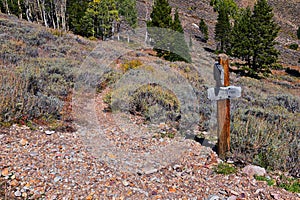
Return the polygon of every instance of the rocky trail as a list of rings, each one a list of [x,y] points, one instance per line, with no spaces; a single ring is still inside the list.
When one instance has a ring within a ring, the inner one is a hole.
[[[146,131],[147,127],[139,123],[139,118],[127,118],[119,114],[105,112],[106,105],[103,101],[101,95],[105,95],[105,91],[96,97],[98,119],[101,125],[98,134],[82,131],[79,126],[78,132],[66,133],[48,131],[42,127],[34,131],[25,126],[15,126],[0,131],[0,144],[1,148],[0,159],[1,172],[0,187],[0,199],[144,199],[268,199],[300,199],[299,194],[291,193],[280,188],[268,186],[266,182],[258,181],[252,177],[244,174],[239,170],[236,174],[226,175],[218,174],[213,170],[220,161],[212,149],[202,146],[197,142],[179,137],[172,138],[165,138],[153,137],[152,133]],[[156,127],[156,131],[163,131],[168,128],[166,124],[161,124]]]
[[[108,90],[104,90],[103,92],[94,96],[96,98],[84,97],[76,99],[84,101],[86,107],[76,114],[84,121],[77,126],[77,133],[48,131],[46,127],[40,127],[35,131],[26,126],[14,125],[10,128],[0,129],[0,168],[1,172],[0,185],[0,199],[85,199],[89,200],[94,199],[207,199],[211,200],[216,199],[300,199],[299,194],[288,192],[281,188],[268,186],[266,182],[256,180],[251,176],[243,174],[241,169],[230,175],[217,174],[214,169],[221,161],[212,149],[194,141],[175,135],[175,138],[159,137],[169,131],[175,131],[166,124],[144,125],[139,117],[106,111],[107,104],[102,101]],[[83,64],[83,71],[85,66],[90,66],[98,62],[100,58],[104,64],[103,71],[111,62],[111,54],[115,57],[129,51],[115,48],[112,44],[106,46],[100,45]],[[214,84],[209,67],[213,61],[201,48],[193,47],[201,51],[192,51],[200,59],[195,62],[206,84],[210,85]],[[99,66],[95,66],[98,72]],[[103,61],[103,56],[107,59]]]

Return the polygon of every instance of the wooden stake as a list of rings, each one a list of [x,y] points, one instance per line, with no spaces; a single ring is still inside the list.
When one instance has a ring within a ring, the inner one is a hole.
[[[218,100],[217,103],[217,112],[218,132],[218,154],[221,159],[225,159],[226,155],[226,154],[230,149],[230,102],[229,98],[224,100]],[[219,65],[220,63],[223,67],[224,71],[224,87],[229,86],[229,61],[228,56],[224,54],[221,54],[218,56],[219,60]]]

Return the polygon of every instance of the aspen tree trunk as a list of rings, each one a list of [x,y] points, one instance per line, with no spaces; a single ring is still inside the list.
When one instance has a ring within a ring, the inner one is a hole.
[[[130,41],[130,37],[128,29],[127,30],[127,40],[128,44]]]
[[[146,22],[147,23],[149,12],[147,5],[146,6],[146,13],[145,20]],[[147,24],[146,24],[146,28],[145,39],[145,43],[147,43],[148,37]]]
[[[26,0],[25,3],[26,11],[25,12],[27,20],[27,21],[32,22],[31,20],[31,16],[30,9],[29,0]]]
[[[38,12],[37,16],[40,15],[40,18],[43,22],[43,16],[42,11],[39,0],[36,0],[37,4],[37,14]],[[39,22],[39,20],[37,19],[38,24]]]
[[[56,21],[57,29],[60,29],[60,16],[59,9],[57,5],[57,2],[55,2],[55,9]]]
[[[9,1],[5,0],[5,4],[6,12],[9,16],[10,15],[10,11],[8,6],[8,2]]]
[[[45,27],[49,27],[47,21],[45,7],[45,0],[42,0],[41,3],[41,5],[42,15]]]
[[[119,42],[120,39],[120,23],[118,23],[117,26],[117,36]]]
[[[61,21],[62,25],[62,30],[65,31],[66,31],[66,0],[63,0],[61,4],[61,15],[62,23]]]
[[[22,10],[20,2],[20,0],[17,1],[19,11],[20,13],[19,14],[19,18],[22,19]]]
[[[31,20],[31,13],[29,8],[26,8],[26,17],[29,22],[33,22]]]
[[[56,28],[56,22],[55,17],[53,13],[54,12],[51,12],[47,15],[49,15],[49,19],[51,19],[52,26],[55,30]],[[53,1],[52,0],[50,5],[52,5],[50,7],[51,11],[55,10],[55,2]]]

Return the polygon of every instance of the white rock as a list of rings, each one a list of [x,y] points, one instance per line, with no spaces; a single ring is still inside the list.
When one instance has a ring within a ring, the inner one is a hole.
[[[265,176],[266,174],[266,170],[263,168],[258,166],[252,165],[247,165],[247,166],[243,168],[242,172],[246,174],[251,177],[252,176],[256,175],[261,176]]]
[[[51,135],[55,133],[55,131],[51,131],[47,130],[45,131],[46,135]]]
[[[30,152],[30,156],[35,157],[33,156],[38,156],[39,155],[38,152]]]
[[[130,183],[128,181],[124,180],[122,182],[125,187],[129,186]]]
[[[22,195],[20,191],[18,190],[13,194],[17,197],[20,197]]]
[[[193,23],[192,24],[195,28],[199,29],[199,26],[197,24]]]
[[[60,176],[58,176],[54,178],[54,182],[57,182],[62,180],[62,177]]]
[[[182,168],[180,167],[182,166],[177,164],[173,166],[174,171],[175,170],[179,168]]]
[[[279,200],[280,198],[280,194],[275,193],[271,193],[271,195],[275,200]]]
[[[150,169],[145,171],[146,176],[147,175],[152,174],[157,172],[158,170],[154,168],[155,169]]]
[[[233,195],[229,197],[228,196],[227,200],[236,200],[237,198],[237,197]]]
[[[210,196],[209,196],[207,200],[219,200],[220,198],[220,197],[216,195],[212,195]]]

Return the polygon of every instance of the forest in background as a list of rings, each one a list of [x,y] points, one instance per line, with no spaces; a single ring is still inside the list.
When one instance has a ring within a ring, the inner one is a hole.
[[[87,0],[0,0],[1,12],[10,15],[12,14],[17,16],[21,19],[25,19],[30,22],[35,22],[43,25],[52,28],[64,31],[70,31],[83,36],[99,38],[105,39],[106,37],[110,37],[120,30],[120,26],[123,25],[128,29],[128,26],[135,27],[137,24],[136,0],[93,0],[95,1]]]

